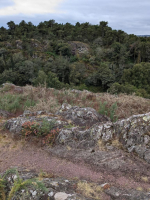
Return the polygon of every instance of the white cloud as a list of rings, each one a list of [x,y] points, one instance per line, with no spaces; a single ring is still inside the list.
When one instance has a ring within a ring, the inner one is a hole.
[[[63,0],[30,0],[14,0],[14,5],[5,7],[6,8],[0,9],[0,15],[3,16],[12,15],[23,14],[30,15],[39,14],[54,13],[58,12],[58,9],[57,9],[61,2],[65,1]]]

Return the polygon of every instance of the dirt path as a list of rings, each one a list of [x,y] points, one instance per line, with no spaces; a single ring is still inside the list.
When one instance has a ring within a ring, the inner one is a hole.
[[[112,185],[125,187],[126,188],[134,188],[136,189],[141,187],[147,190],[150,189],[150,184],[143,181],[144,182],[137,182],[132,179],[132,176],[130,179],[126,177],[122,174],[121,176],[116,178],[114,174],[115,173],[107,173],[97,172],[91,169],[86,165],[82,163],[81,164],[77,163],[73,163],[68,161],[64,159],[60,159],[51,155],[45,151],[45,150],[40,147],[35,146],[28,143],[24,140],[16,141],[12,140],[8,133],[4,135],[0,134],[0,172],[2,172],[7,169],[11,167],[21,167],[26,168],[30,170],[36,170],[38,173],[41,170],[48,173],[52,173],[57,176],[62,176],[68,178],[74,178],[83,179],[95,182],[102,183],[106,183],[106,182]]]

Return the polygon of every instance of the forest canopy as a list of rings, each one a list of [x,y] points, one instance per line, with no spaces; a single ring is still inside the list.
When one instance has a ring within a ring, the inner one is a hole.
[[[8,28],[0,27],[0,83],[9,82],[19,85],[31,84],[36,86],[40,84],[59,89],[64,87],[68,88],[87,89],[96,92],[103,92],[107,91],[114,94],[123,93],[131,94],[132,93],[146,98],[150,98],[150,37],[141,37],[131,34],[129,35],[121,30],[112,30],[112,28],[108,26],[108,22],[102,21],[97,25],[93,25],[87,22],[82,24],[78,22],[74,25],[69,23],[63,24],[59,24],[53,20],[41,22],[36,26],[29,22],[22,20],[19,24],[15,24],[13,21],[7,22]]]

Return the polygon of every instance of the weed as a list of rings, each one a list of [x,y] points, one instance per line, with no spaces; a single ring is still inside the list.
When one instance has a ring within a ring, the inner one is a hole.
[[[81,182],[78,182],[77,186],[77,190],[81,191],[82,194],[89,198],[100,200],[102,199],[102,196],[101,196],[103,189],[102,190],[101,186],[94,184],[96,183],[91,183],[83,182],[79,181]]]
[[[39,180],[42,180],[44,178],[54,178],[54,174],[52,173],[43,172],[43,170],[40,170],[40,173],[38,175]]]

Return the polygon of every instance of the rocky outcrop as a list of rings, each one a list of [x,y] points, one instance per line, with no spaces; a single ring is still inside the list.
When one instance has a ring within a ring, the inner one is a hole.
[[[103,191],[101,192],[107,195],[101,199],[115,200],[132,199],[146,200],[150,199],[150,195],[147,189],[136,189],[136,184],[140,182],[141,183],[142,177],[145,182],[141,184],[144,187],[149,187],[150,177],[149,167],[150,159],[150,113],[135,115],[129,118],[116,121],[118,122],[112,123],[107,117],[100,115],[92,108],[81,108],[76,106],[72,106],[68,104],[63,104],[59,110],[54,114],[41,111],[35,112],[25,111],[21,116],[7,120],[5,127],[15,135],[21,135],[22,126],[24,122],[36,122],[40,123],[44,120],[50,121],[55,120],[55,128],[59,127],[59,133],[56,139],[55,146],[45,148],[49,155],[54,155],[62,159],[77,163],[84,163],[91,167],[92,165],[92,170],[102,173],[105,179],[109,180],[108,185],[110,186],[103,188],[101,181],[100,185]],[[56,199],[64,199],[68,200],[79,199],[97,199],[93,197],[88,198],[85,194],[84,196],[81,191],[77,189],[77,183],[75,180],[71,180],[60,178],[42,178],[43,182],[49,190],[47,193],[43,193],[30,186],[26,193],[22,192],[16,193],[16,200],[24,198],[24,195],[28,194],[27,198],[34,199],[44,199],[48,197],[53,200]],[[110,180],[113,175],[115,179]],[[107,174],[111,174],[108,179]],[[111,186],[111,180],[113,183]]]
[[[85,108],[82,108],[75,106],[72,107],[71,105],[64,103],[58,112],[56,112],[56,114],[62,116],[64,119],[71,120],[71,122],[77,126],[85,128],[90,128],[90,127],[98,122],[110,121],[109,120],[109,118],[105,116],[101,115],[98,113],[97,113],[95,109],[89,107]]]
[[[88,54],[89,52],[89,46],[87,44],[77,41],[71,41],[69,42],[68,42],[71,47],[71,51],[73,55],[80,54],[86,54],[84,53]]]
[[[22,45],[22,41],[20,40],[16,40],[16,48],[18,49],[22,49],[23,48]]]
[[[74,148],[81,149],[94,148],[98,145],[101,140],[107,149],[113,149],[113,141],[116,140],[121,144],[122,148],[126,149],[129,153],[133,152],[137,154],[141,158],[150,163],[150,113],[139,115],[131,116],[130,118],[117,121],[116,123],[108,122],[108,118],[99,114],[92,108],[80,108],[76,106],[72,106],[68,104],[63,104],[59,111],[54,115],[50,113],[44,113],[40,111],[35,113],[31,113],[26,111],[22,116],[8,120],[5,126],[8,129],[14,134],[20,134],[22,128],[22,124],[28,121],[33,122],[42,122],[43,118],[49,121],[56,120],[56,127],[59,127],[60,131],[56,143],[59,145],[69,145]]]

